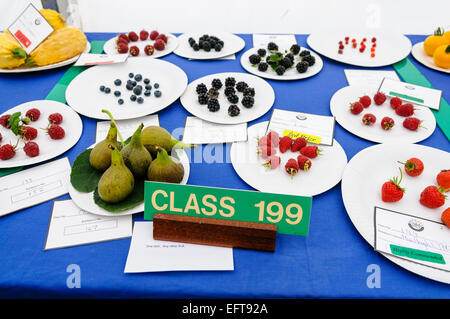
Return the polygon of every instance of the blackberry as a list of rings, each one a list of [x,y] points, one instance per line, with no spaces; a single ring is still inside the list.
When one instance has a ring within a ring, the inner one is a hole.
[[[250,96],[254,97],[255,96],[255,92],[254,88],[251,88],[249,87],[245,89],[243,93],[244,96]]]
[[[120,86],[122,82],[120,79],[116,79],[114,82],[114,83],[116,86]]]
[[[220,105],[218,100],[216,99],[210,99],[208,102],[208,107],[209,111],[214,112],[218,111],[220,109]]]
[[[256,64],[260,63],[261,59],[261,57],[257,54],[253,54],[249,56],[249,60],[252,65],[256,65]]]
[[[234,77],[227,77],[225,80],[225,86],[228,87],[234,87],[236,83],[236,81]]]
[[[228,87],[226,87],[224,91],[225,96],[228,96],[232,94],[235,94],[236,92],[234,88],[235,87],[230,86]]]
[[[280,65],[275,69],[277,70],[275,70],[277,74],[281,76],[282,75],[284,74],[286,70],[284,66]]]
[[[278,48],[277,44],[273,42],[269,42],[267,48],[270,51],[277,51],[278,49]]]
[[[265,57],[266,53],[266,50],[262,48],[260,50],[259,48],[257,52],[260,57]]]
[[[207,88],[205,84],[203,83],[201,83],[197,85],[196,90],[197,94],[203,94],[207,93]]]
[[[268,67],[268,64],[264,62],[260,63],[258,66],[258,70],[262,72],[263,72],[267,71]]]
[[[290,59],[293,65],[295,59],[294,55],[292,53],[288,53],[290,54],[285,55],[285,57]]]
[[[195,43],[192,47],[194,51],[199,51],[200,49],[200,48],[199,44]]]
[[[199,49],[203,49],[203,45],[205,41],[201,40],[199,40],[198,46],[199,44]]]
[[[287,57],[284,58],[280,61],[280,65],[284,67],[286,69],[290,68],[292,65],[292,60]]]
[[[309,65],[309,66],[313,66],[315,63],[315,58],[313,56],[309,55],[308,55],[304,57],[303,56],[302,61],[306,61]]]
[[[197,42],[191,37],[188,39],[188,41],[191,47]]]
[[[207,52],[209,52],[211,50],[211,46],[209,42],[205,41],[204,40],[202,47],[203,50]]]
[[[224,42],[221,40],[219,40],[218,43],[219,44],[223,47],[222,48],[224,47]]]
[[[211,85],[213,88],[220,89],[223,85],[220,79],[213,79],[213,82],[212,80]]]
[[[223,46],[221,44],[217,43],[216,44],[214,47],[214,49],[216,52],[220,52],[222,50]]]
[[[304,57],[310,55],[310,51],[306,50],[304,50],[300,52],[299,56]]]
[[[236,86],[236,90],[239,92],[243,92],[248,86],[248,84],[242,81],[241,81],[237,83]]]
[[[207,94],[202,94],[198,95],[198,100],[199,104],[204,105],[208,104],[209,99]]]
[[[253,107],[254,103],[254,98],[251,96],[244,96],[241,102],[244,107],[249,108]]]
[[[210,88],[210,90],[208,92],[208,96],[210,99],[213,98],[217,99],[219,95],[219,91],[218,89],[213,87],[214,88]]]
[[[304,61],[300,61],[302,62],[297,63],[296,68],[299,73],[305,73],[307,70],[309,65],[308,62]]]
[[[236,105],[230,105],[228,109],[228,112],[229,116],[234,117],[239,115],[240,114],[240,110],[238,106]]]
[[[300,51],[301,47],[297,44],[293,44],[290,49],[290,52],[295,55],[297,55]]]
[[[239,102],[239,99],[237,95],[233,94],[231,96],[230,94],[227,98],[230,103],[234,104]]]

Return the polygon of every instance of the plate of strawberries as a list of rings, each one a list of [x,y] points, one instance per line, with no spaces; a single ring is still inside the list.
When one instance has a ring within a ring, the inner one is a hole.
[[[344,206],[352,222],[362,236],[370,245],[374,246],[374,208],[379,207],[441,223],[443,227],[450,227],[450,202],[447,197],[450,193],[450,152],[422,145],[407,143],[385,143],[372,146],[361,151],[352,158],[345,169],[341,183]],[[432,279],[450,283],[450,273],[445,272],[389,255],[384,255],[389,259],[407,269],[418,274]]]
[[[392,142],[400,142],[415,143],[426,139],[434,132],[436,125],[436,121],[434,115],[428,107],[417,105],[403,100],[398,97],[391,98],[387,96],[382,92],[377,92],[364,86],[347,86],[337,91],[332,97],[330,101],[330,111],[335,117],[337,122],[348,131],[362,138],[370,141],[379,143]]]
[[[344,169],[347,163],[347,157],[344,150],[338,142],[334,140],[332,146],[318,145],[310,143],[302,138],[293,139],[288,136],[280,136],[274,131],[267,132],[268,122],[266,121],[254,125],[248,128],[248,140],[244,142],[236,142],[232,144],[230,152],[231,161],[234,169],[243,180],[252,187],[263,192],[307,196],[314,196],[325,192],[336,185],[341,180]]]
[[[0,168],[8,168],[29,165],[39,163],[54,158],[65,152],[75,145],[81,136],[83,126],[81,119],[78,114],[65,104],[59,102],[48,100],[37,100],[24,103],[8,110],[0,115]]]
[[[148,31],[144,29],[138,33],[135,31],[131,31],[127,33],[122,33],[111,39],[106,42],[103,49],[106,54],[128,54],[132,57],[148,57],[157,58],[162,57],[171,53],[178,47],[178,38],[169,33],[161,33],[156,30]]]

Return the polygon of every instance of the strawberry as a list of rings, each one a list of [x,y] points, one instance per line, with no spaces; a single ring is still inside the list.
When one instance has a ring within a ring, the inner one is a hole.
[[[165,44],[167,44],[168,40],[167,36],[164,34],[159,34],[155,39],[156,42],[159,38],[160,39],[163,41],[164,41]]]
[[[7,160],[15,156],[16,153],[15,150],[17,146],[17,143],[16,146],[12,146],[11,144],[6,144],[0,147],[0,159],[3,160]]]
[[[276,150],[273,146],[269,145],[265,145],[260,147],[259,147],[257,151],[257,154],[261,156],[261,157],[265,159],[268,158],[268,157],[276,154]]]
[[[27,111],[25,115],[32,121],[36,121],[38,120],[40,116],[40,112],[39,109],[35,108],[32,108]]]
[[[128,33],[128,37],[130,40],[130,41],[134,42],[138,41],[139,38],[136,32],[132,31]]]
[[[292,158],[290,159],[289,159],[285,165],[285,170],[289,175],[290,173],[291,178],[298,172],[299,168],[298,162],[294,159]]]
[[[412,104],[408,103],[407,104],[403,104],[399,106],[395,109],[396,114],[400,116],[406,117],[411,116],[414,114],[414,108]]]
[[[300,155],[297,157],[297,161],[300,169],[306,171],[308,171],[310,168],[312,164],[312,163],[306,156]]]
[[[117,44],[116,49],[117,47],[117,52],[122,54],[127,53],[129,49],[128,44],[120,42],[120,43]]]
[[[305,156],[311,158],[315,158],[319,155],[322,155],[320,154],[322,150],[320,149],[316,146],[306,146],[301,149],[300,148],[300,153]]]
[[[63,116],[59,113],[51,113],[48,118],[49,124],[57,124],[57,125],[61,124],[63,120]]]
[[[39,147],[37,143],[29,141],[25,144],[23,149],[27,156],[32,157],[38,156],[39,154]]]
[[[262,165],[266,167],[269,169],[275,169],[279,166],[281,162],[281,158],[280,157],[275,155],[272,155],[267,158],[267,162],[266,162]]]
[[[447,192],[450,191],[450,170],[441,170],[443,171],[439,172],[436,178],[437,182],[437,184]]]
[[[402,178],[402,173],[400,169],[400,179],[397,178],[399,177],[395,177],[391,179],[383,184],[381,189],[382,201],[385,202],[396,202],[402,199],[405,189],[400,186],[400,185]]]
[[[356,115],[362,112],[364,108],[363,104],[360,102],[355,102],[350,104],[350,109],[351,113]]]
[[[129,50],[131,55],[134,56],[138,56],[140,51],[139,52],[139,48],[136,46],[131,46]]]
[[[360,97],[359,102],[365,107],[363,108],[368,108],[371,104],[371,98],[367,95],[363,95],[365,96]]]
[[[390,104],[393,109],[395,109],[399,106],[402,105],[403,101],[398,97],[394,97],[390,99]]]
[[[21,127],[20,127],[18,132],[20,136],[23,140],[32,140],[36,138],[38,133],[38,131],[34,128],[30,126],[23,126]]]
[[[394,120],[392,118],[388,117],[384,117],[381,121],[381,127],[385,130],[390,130],[395,124]]]
[[[429,208],[436,208],[440,207],[445,204],[446,195],[443,194],[444,190],[444,189],[436,187],[437,186],[432,185],[425,188],[420,195],[420,203],[425,206]]]
[[[294,140],[291,146],[291,150],[292,152],[296,152],[307,145],[307,142],[305,138],[299,137]]]
[[[159,51],[160,51],[164,50],[166,43],[161,39],[157,39],[154,43],[154,48]]]
[[[403,122],[403,126],[406,128],[410,130],[415,131],[419,128],[418,127],[426,128],[420,125],[423,121],[419,120],[418,118],[412,117],[407,117]]]
[[[10,128],[9,120],[11,115],[9,114],[7,114],[0,117],[0,125],[1,125],[6,128]]]
[[[122,41],[126,43],[129,43],[130,41],[129,37],[126,34],[122,33],[123,34],[119,34],[116,42]]]
[[[445,209],[441,216],[441,219],[448,228],[450,228],[450,207],[446,209]]]
[[[151,32],[149,37],[150,37],[151,40],[156,40],[156,38],[157,38],[159,34],[158,31],[155,30]]]
[[[283,136],[279,141],[279,148],[281,153],[285,153],[287,150],[291,149],[292,141],[292,139],[288,136]]]
[[[149,35],[148,31],[144,30],[141,30],[139,36],[140,40],[143,41],[147,40],[149,36]]]
[[[64,129],[60,126],[56,124],[51,124],[47,131],[51,139],[60,139],[64,138],[65,134],[65,133]]]
[[[409,159],[405,162],[400,162],[399,160],[399,163],[404,165],[404,169],[406,173],[410,176],[417,176],[421,174],[422,173],[424,169],[424,165],[422,161],[419,159],[414,157]]]
[[[280,138],[278,133],[274,131],[270,131],[267,135],[267,137],[271,140],[272,144],[274,147],[278,147],[279,145]]]
[[[154,48],[152,45],[146,45],[144,48],[144,53],[149,56],[153,55],[155,49]]]
[[[376,93],[374,97],[374,101],[376,105],[381,105],[386,101],[386,97],[384,93],[380,92]]]
[[[376,118],[373,114],[369,113],[368,113],[364,115],[362,119],[363,124],[367,125],[371,125],[375,123],[376,122]]]

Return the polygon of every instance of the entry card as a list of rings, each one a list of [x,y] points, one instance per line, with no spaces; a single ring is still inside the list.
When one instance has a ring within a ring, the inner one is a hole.
[[[374,247],[377,251],[391,255],[417,263],[446,271],[450,271],[450,230],[444,224],[414,216],[377,207],[375,207],[375,217],[374,221],[375,237],[375,243]]]
[[[230,125],[222,124],[218,124],[202,120],[196,117],[188,116],[186,118],[183,136],[183,142],[190,144],[204,144],[227,143],[242,141],[247,141],[247,125],[246,123]]]
[[[107,64],[122,63],[126,61],[128,57],[128,54],[100,54],[86,53],[82,53],[75,64],[73,65],[78,66],[89,66],[94,65]]]
[[[0,216],[4,215],[29,207],[36,205],[68,193],[68,185],[71,168],[68,158],[66,157],[61,159],[21,171],[1,178],[0,195]]]
[[[53,207],[50,219],[44,250],[75,246],[124,238],[132,236],[132,215],[118,216],[108,217],[110,216],[101,216],[89,213],[81,209],[74,204],[72,200],[59,200],[53,202]]]
[[[350,86],[354,85],[365,86],[372,88],[375,90],[377,90],[384,78],[388,78],[392,80],[400,81],[400,79],[395,71],[370,70],[350,69],[345,69],[344,71],[347,81]]]
[[[155,115],[151,115],[133,119],[125,120],[121,120],[115,121],[117,125],[119,131],[125,141],[129,136],[130,138],[142,122],[144,124],[144,128],[147,126],[159,126],[159,118],[157,114],[153,114]],[[96,128],[96,143],[103,140],[106,137],[110,127],[110,121],[98,121]]]
[[[28,55],[30,53],[54,31],[54,29],[33,5],[29,4],[26,8],[14,22],[10,25],[8,29],[10,32],[25,50]]]
[[[268,42],[273,42],[277,44],[281,52],[285,50],[289,50],[292,45],[297,43],[296,39],[294,34],[253,34],[253,47],[257,49],[262,48],[267,49]]]
[[[233,252],[232,248],[208,246],[155,240],[153,238],[153,222],[135,222],[134,225],[132,238],[124,273],[131,273],[174,271],[227,271],[234,270],[233,257]]]
[[[335,123],[335,118],[331,116],[325,116],[306,113],[274,109],[268,126],[267,133],[270,131],[275,131],[281,136],[289,136],[294,139],[300,137],[304,138],[311,143],[325,145],[332,145],[333,143]]]
[[[410,83],[395,81],[385,78],[382,82],[378,91],[378,92],[382,92],[391,97],[397,96],[403,100],[411,103],[425,106],[435,110],[439,110],[442,95],[442,91],[436,89],[410,84]]]

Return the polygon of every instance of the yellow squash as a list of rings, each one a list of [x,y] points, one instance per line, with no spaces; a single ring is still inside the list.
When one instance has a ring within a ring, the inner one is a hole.
[[[48,9],[41,9],[40,11],[41,15],[45,18],[54,29],[57,30],[66,26],[64,16],[62,15],[58,12],[54,10]]]
[[[27,59],[26,64],[29,66],[42,66],[57,63],[71,58],[83,52],[86,47],[87,41],[86,37],[82,31],[72,26],[66,26],[55,31],[32,52]]]
[[[446,31],[443,36],[446,38],[447,44],[450,44],[450,31]]]
[[[432,57],[436,48],[440,46],[440,45],[447,44],[447,38],[444,34],[442,29],[438,28],[434,33],[434,34],[426,38],[424,42],[424,51],[425,51],[427,55]]]
[[[4,33],[0,33],[0,68],[5,69],[11,69],[16,68],[20,66],[25,63],[26,55],[25,51],[11,36]]]
[[[439,46],[435,51],[433,57],[434,62],[436,66],[443,68],[448,69],[450,68],[450,44],[446,44]]]

